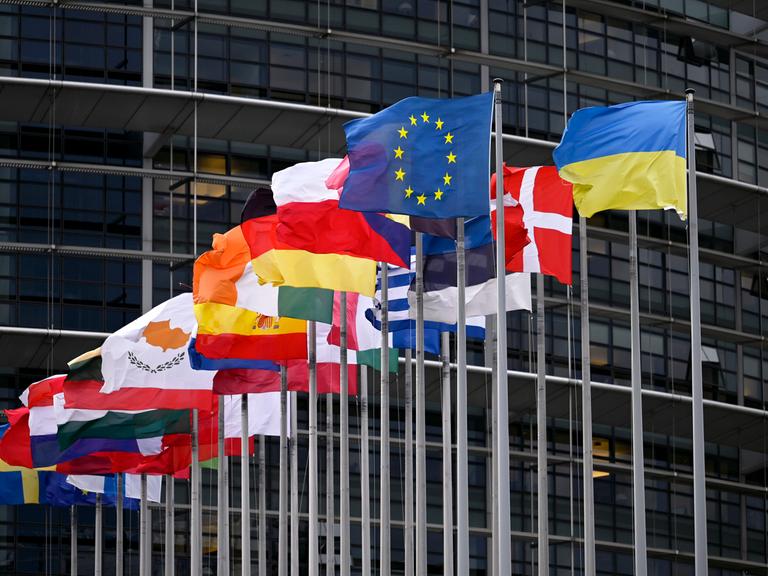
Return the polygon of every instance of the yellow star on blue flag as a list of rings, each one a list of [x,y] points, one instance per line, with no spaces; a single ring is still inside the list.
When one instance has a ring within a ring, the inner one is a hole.
[[[485,93],[462,98],[448,99],[407,98],[368,118],[350,121],[344,124],[351,170],[343,188],[339,204],[341,208],[365,212],[381,212],[433,218],[466,218],[487,215],[490,166],[490,140],[493,103],[493,93]]]

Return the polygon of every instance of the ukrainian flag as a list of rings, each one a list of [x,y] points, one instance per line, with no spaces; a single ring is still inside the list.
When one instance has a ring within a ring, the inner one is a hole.
[[[687,211],[686,178],[686,101],[640,101],[605,107],[594,107],[578,110],[572,116],[559,144],[552,154],[561,178],[573,184],[574,202],[581,216],[589,217],[600,211],[614,209],[626,210],[673,209],[684,219]]]

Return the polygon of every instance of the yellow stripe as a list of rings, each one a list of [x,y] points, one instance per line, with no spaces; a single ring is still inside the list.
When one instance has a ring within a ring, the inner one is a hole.
[[[253,271],[264,281],[279,285],[310,288],[322,288],[359,293],[364,295],[375,296],[376,261],[338,254],[316,254],[301,250],[280,250],[266,251],[252,260]]]
[[[223,304],[208,302],[194,305],[195,313],[198,323],[198,333],[211,335],[226,334],[233,334],[259,336],[274,336],[295,333],[306,333],[306,321],[290,318],[272,318],[252,311]]]
[[[20,471],[22,472],[31,470],[42,471],[55,471],[56,469],[55,465],[53,466],[31,469],[26,467],[20,466],[16,466],[10,465],[0,459],[0,473],[5,472],[13,472]]]
[[[37,472],[29,469],[26,469],[21,472],[21,476],[24,495],[24,502],[27,504],[34,504],[39,503],[39,478]]]
[[[573,184],[574,202],[581,216],[590,217],[596,212],[613,209],[624,210],[646,210],[672,208],[684,219],[687,213],[686,160],[676,155],[674,151],[638,152],[618,154],[574,163],[564,166],[560,171],[560,176]]]

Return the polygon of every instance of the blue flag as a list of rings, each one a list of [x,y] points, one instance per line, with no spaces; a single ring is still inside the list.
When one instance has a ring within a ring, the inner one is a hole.
[[[490,136],[494,94],[490,92],[463,98],[447,99],[407,98],[368,118],[350,121],[345,124],[350,170],[341,194],[339,206],[345,209],[367,212],[383,212],[431,218],[450,218],[489,215]]]

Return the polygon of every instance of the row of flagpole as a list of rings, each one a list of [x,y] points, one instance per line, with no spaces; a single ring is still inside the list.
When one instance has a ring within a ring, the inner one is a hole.
[[[405,574],[425,576],[427,567],[425,402],[422,235],[416,234],[416,326],[415,391],[412,387],[412,357],[409,349],[406,354]],[[444,552],[446,572],[465,576],[469,571],[469,535],[468,512],[466,317],[463,305],[457,307],[456,471],[456,545],[454,549],[450,354],[447,333],[443,334],[442,356]],[[492,526],[494,574],[505,574],[511,561],[509,546],[500,540],[509,533],[509,499],[508,402],[507,375],[505,266],[504,242],[497,243],[497,314],[495,337],[492,431],[493,443]],[[693,399],[694,513],[697,573],[706,573],[706,531],[702,407],[697,216],[693,143],[693,94],[688,92],[688,159],[689,167],[691,330]],[[588,271],[586,218],[579,218],[581,289],[582,436],[583,451],[584,573],[595,574],[595,551],[589,332]],[[287,376],[284,369],[281,374],[279,541],[278,574],[298,574],[298,482],[296,405],[293,399],[290,445],[288,438]],[[645,511],[637,231],[636,213],[629,211],[629,225],[633,467],[633,505],[635,511]],[[391,572],[391,533],[390,490],[388,283],[387,264],[381,266],[381,320],[380,445],[380,532],[379,569],[382,574]],[[538,273],[536,286],[537,312],[537,436],[538,518],[537,539],[538,575],[549,573],[547,476],[545,323],[544,278]],[[349,436],[346,293],[341,295],[340,422],[340,564],[342,576],[350,574]],[[317,380],[314,323],[310,323],[309,468],[309,574],[319,574]],[[361,466],[363,574],[371,574],[371,533],[368,440],[368,371],[361,370]],[[223,410],[219,412],[218,573],[229,574],[229,530],[228,469],[224,446]],[[202,568],[202,515],[197,428],[197,410],[193,412],[191,491],[191,574],[200,575]],[[242,396],[241,534],[243,575],[251,574],[248,409],[247,394]],[[333,574],[335,559],[332,399],[329,395],[327,415],[327,464],[326,557],[328,569]],[[151,512],[148,505],[146,480],[143,476],[140,509],[140,574],[151,573]],[[263,437],[259,444],[259,573],[266,571],[265,445]],[[166,486],[165,571],[174,573],[173,481],[169,476]],[[647,574],[644,512],[634,514],[635,573]],[[457,220],[457,302],[464,302],[465,278],[464,222]],[[502,175],[501,82],[495,80],[496,173]],[[95,573],[101,573],[103,552],[103,508],[98,497],[96,509]],[[123,522],[121,505],[117,506],[116,575],[122,575]],[[72,550],[71,573],[77,574],[77,518],[74,506],[71,511]],[[414,392],[416,417],[415,507],[413,500],[412,401]],[[496,202],[497,214],[503,214],[503,178],[497,178]],[[504,218],[497,219],[499,238],[504,238]],[[122,479],[118,480],[118,498],[121,502]],[[290,559],[287,548],[289,523],[291,547]],[[290,484],[290,510],[294,521],[288,522]]]

